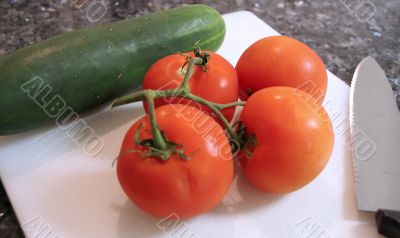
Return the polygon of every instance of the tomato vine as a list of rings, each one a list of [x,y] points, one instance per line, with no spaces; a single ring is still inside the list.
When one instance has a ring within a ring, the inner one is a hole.
[[[241,143],[241,138],[235,130],[234,126],[231,125],[222,113],[221,110],[231,107],[242,106],[246,105],[244,101],[238,101],[225,104],[221,104],[209,101],[192,93],[189,88],[189,81],[193,72],[193,67],[201,67],[203,71],[207,71],[207,65],[210,60],[210,54],[201,51],[199,47],[194,48],[194,57],[186,56],[188,61],[182,66],[182,70],[187,65],[186,71],[184,74],[184,79],[180,86],[173,89],[159,90],[149,89],[141,90],[132,94],[121,97],[117,99],[112,103],[112,107],[115,107],[139,101],[145,101],[148,103],[150,120],[153,136],[153,140],[145,145],[150,150],[148,156],[155,156],[165,161],[173,153],[177,153],[184,159],[189,159],[182,152],[174,142],[170,142],[159,128],[156,118],[154,100],[158,98],[167,97],[175,97],[189,99],[207,107],[219,118],[225,127],[230,138],[238,143],[240,147],[243,143]],[[239,148],[233,148],[233,150],[238,150]]]

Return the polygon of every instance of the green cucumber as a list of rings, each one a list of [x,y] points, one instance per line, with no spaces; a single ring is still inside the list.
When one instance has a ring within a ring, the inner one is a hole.
[[[157,59],[176,52],[184,52],[192,50],[195,43],[199,41],[199,46],[205,50],[217,50],[221,44],[225,35],[225,24],[220,14],[213,8],[203,5],[191,5],[184,7],[166,10],[133,19],[110,23],[100,26],[78,30],[62,34],[16,51],[0,58],[0,135],[14,134],[30,130],[53,123],[63,109],[79,113],[85,112],[139,87],[147,70]]]

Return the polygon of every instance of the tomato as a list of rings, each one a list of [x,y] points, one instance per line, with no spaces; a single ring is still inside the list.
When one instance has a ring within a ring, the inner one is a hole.
[[[213,102],[222,104],[236,102],[238,98],[238,81],[236,71],[232,65],[221,56],[214,52],[202,51],[210,54],[210,59],[207,68],[207,72],[203,71],[200,66],[195,66],[193,73],[189,82],[189,88],[191,93]],[[179,53],[164,57],[153,64],[145,75],[142,88],[145,89],[170,89],[178,87],[183,82],[185,69],[182,72],[182,66],[186,63],[186,58]],[[162,98],[155,101],[155,107],[170,103],[178,103],[192,105],[210,114],[211,110],[195,102],[180,98],[172,98],[166,99]],[[229,122],[234,114],[235,108],[231,107],[223,110],[222,112]],[[194,53],[186,53],[186,55],[194,56]],[[147,104],[144,103],[145,109],[147,113]],[[219,122],[220,122],[213,114],[212,116]]]
[[[247,49],[241,56],[236,66],[239,82],[240,98],[246,100],[248,95],[264,88],[276,86],[287,86],[296,88],[300,88],[317,98],[320,103],[324,100],[327,87],[327,73],[323,61],[313,50],[303,43],[295,39],[285,36],[274,36],[264,38],[256,42]]]
[[[240,119],[246,129],[247,134],[256,139],[254,143],[248,143],[240,157],[240,162],[246,178],[255,186],[267,192],[274,193],[288,193],[303,187],[315,178],[320,173],[327,163],[333,148],[334,137],[333,130],[329,117],[323,108],[312,96],[301,90],[283,86],[267,88],[254,93],[249,99],[243,109]]]
[[[212,208],[218,204],[228,190],[233,178],[233,165],[232,156],[228,140],[221,126],[209,116],[194,107],[186,106],[183,111],[176,105],[172,104],[156,108],[156,116],[159,127],[165,134],[169,141],[177,143],[181,145],[185,153],[191,159],[185,160],[178,155],[172,154],[168,160],[164,161],[158,158],[152,157],[145,158],[143,155],[148,149],[136,144],[134,139],[140,125],[142,125],[139,136],[140,140],[152,138],[149,116],[145,116],[138,121],[128,130],[123,141],[117,165],[117,174],[120,184],[127,195],[138,207],[155,216],[165,217],[175,213],[181,218],[195,216]]]

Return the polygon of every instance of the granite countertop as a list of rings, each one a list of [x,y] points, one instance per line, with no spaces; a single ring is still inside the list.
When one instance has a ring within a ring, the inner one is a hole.
[[[397,25],[400,21],[400,5],[397,0],[372,0],[368,1],[344,0],[323,1],[299,0],[224,0],[186,1],[170,0],[163,1],[159,0],[142,1],[138,0],[105,0],[107,7],[106,15],[100,20],[94,23],[88,20],[85,13],[73,3],[88,1],[78,0],[39,0],[35,1],[23,0],[2,0],[0,4],[0,55],[4,55],[17,49],[57,34],[86,26],[127,18],[177,6],[183,4],[201,3],[211,5],[222,13],[226,13],[241,10],[250,10],[260,17],[282,34],[291,36],[301,40],[317,51],[326,64],[328,69],[349,84],[355,68],[362,59],[369,55],[374,56],[384,69],[392,84],[393,89],[397,96],[398,105],[400,105],[400,29]],[[3,187],[0,185],[0,237],[24,237],[11,207]]]

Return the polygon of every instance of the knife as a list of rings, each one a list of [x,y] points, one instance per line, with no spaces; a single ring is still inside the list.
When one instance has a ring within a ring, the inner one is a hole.
[[[400,113],[397,107],[392,89],[384,72],[375,60],[371,57],[366,57],[357,67],[352,81],[350,95],[350,143],[352,150],[355,178],[358,209],[362,211],[376,212],[375,217],[379,233],[390,238],[400,238]]]

